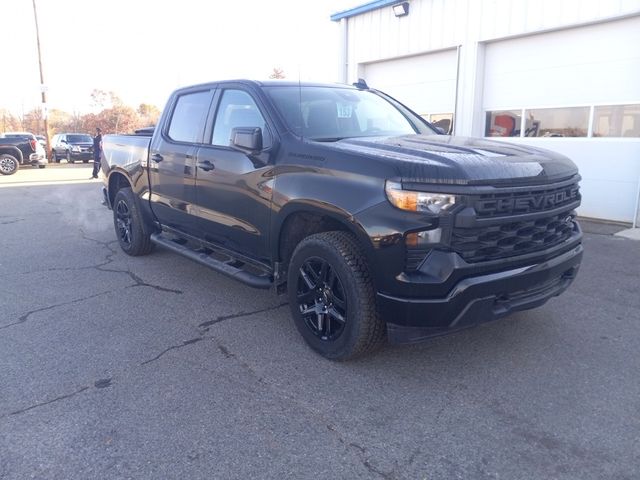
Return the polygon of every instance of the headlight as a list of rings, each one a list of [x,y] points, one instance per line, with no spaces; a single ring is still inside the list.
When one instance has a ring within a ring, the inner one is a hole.
[[[409,211],[420,212],[428,212],[438,214],[450,209],[456,204],[456,197],[450,194],[419,192],[417,191],[403,190],[401,184],[396,182],[387,181],[385,185],[385,192],[391,204],[400,209]]]

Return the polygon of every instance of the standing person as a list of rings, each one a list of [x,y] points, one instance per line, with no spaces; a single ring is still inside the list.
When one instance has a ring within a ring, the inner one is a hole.
[[[96,127],[96,134],[93,139],[93,162],[94,160],[92,178],[96,179],[100,170],[101,163],[102,143],[102,136],[100,127]]]

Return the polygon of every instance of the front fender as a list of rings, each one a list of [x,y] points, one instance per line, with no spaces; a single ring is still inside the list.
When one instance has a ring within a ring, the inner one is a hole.
[[[372,257],[373,245],[371,236],[376,234],[365,227],[358,219],[358,213],[384,200],[384,180],[351,173],[342,172],[338,176],[334,172],[313,166],[299,167],[290,167],[274,170],[275,181],[274,185],[270,236],[271,242],[270,246],[272,258],[278,259],[280,254],[280,242],[282,229],[287,221],[292,215],[303,213],[318,215],[337,223],[356,237],[364,249],[368,258]]]
[[[371,247],[371,242],[368,233],[353,215],[341,208],[326,202],[320,202],[315,199],[302,198],[291,201],[281,208],[277,213],[271,227],[271,239],[280,239],[280,233],[287,220],[294,215],[301,213],[308,213],[328,218],[342,225],[347,230],[353,234],[364,248],[369,251]],[[272,252],[273,258],[277,258],[279,250],[279,241],[274,241],[272,245]]]

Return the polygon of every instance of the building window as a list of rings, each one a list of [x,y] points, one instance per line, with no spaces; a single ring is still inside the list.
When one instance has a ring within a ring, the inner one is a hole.
[[[530,137],[587,137],[590,107],[565,107],[561,108],[532,109],[525,111],[525,136]]]
[[[521,121],[521,111],[510,110],[508,111],[492,111],[486,113],[486,125],[485,136],[490,137],[520,137]]]
[[[453,113],[435,113],[431,114],[421,114],[421,117],[428,121],[435,127],[440,128],[445,133],[451,135],[453,130]]]
[[[592,129],[594,137],[640,137],[640,104],[633,104],[631,105],[620,105],[600,106],[594,107],[594,113]]]

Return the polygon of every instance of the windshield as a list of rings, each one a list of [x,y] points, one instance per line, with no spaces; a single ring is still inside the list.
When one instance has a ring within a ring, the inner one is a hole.
[[[371,91],[356,90],[351,88],[304,86],[279,86],[266,89],[288,126],[296,134],[316,141],[336,141],[347,137],[391,136],[421,133],[433,133],[422,120],[400,106]]]
[[[91,136],[87,135],[67,135],[67,141],[70,143],[92,143],[93,140]]]

